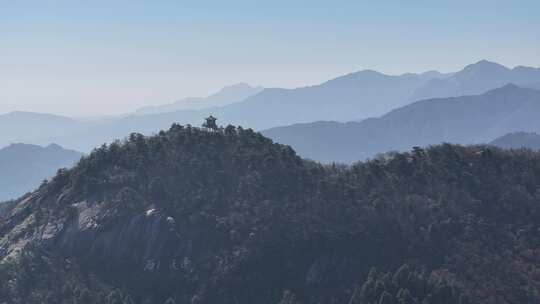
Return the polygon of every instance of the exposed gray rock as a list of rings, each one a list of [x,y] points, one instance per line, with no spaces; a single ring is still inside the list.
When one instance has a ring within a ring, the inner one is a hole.
[[[83,258],[89,258],[93,261],[106,265],[136,265],[145,270],[158,270],[159,263],[168,263],[170,267],[174,266],[173,264],[190,257],[192,253],[192,241],[183,237],[177,229],[173,218],[153,209],[131,216],[120,217],[111,222],[103,223],[100,217],[100,202],[82,202],[75,205],[79,212],[66,224],[65,228],[57,236],[52,245],[67,256]],[[147,265],[150,261],[156,264],[149,269]]]

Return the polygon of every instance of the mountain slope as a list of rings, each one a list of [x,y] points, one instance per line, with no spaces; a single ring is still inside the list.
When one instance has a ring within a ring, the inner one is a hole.
[[[540,121],[536,118],[540,113],[540,92],[532,89],[519,88],[513,84],[490,91],[482,95],[418,101],[410,105],[394,110],[379,118],[368,119],[360,122],[341,123],[333,122],[319,122],[282,127],[263,131],[265,135],[279,142],[290,145],[302,156],[325,162],[349,162],[374,156],[379,153],[395,150],[406,150],[416,146],[423,146],[445,142],[468,144],[475,143],[486,143],[499,136],[515,131],[540,131]]]
[[[206,108],[224,106],[235,102],[239,102],[262,91],[264,89],[260,87],[252,87],[249,85],[244,83],[240,83],[235,85],[225,87],[216,93],[206,97],[196,97],[186,98],[171,104],[159,106],[151,106],[142,108],[137,110],[136,114],[140,115],[147,114],[152,114],[172,112],[184,110],[198,110]]]
[[[418,89],[410,98],[411,102],[424,99],[448,97],[454,97],[466,95],[475,95],[484,93],[488,91],[508,84],[525,85],[540,81],[540,68],[536,68],[519,66],[511,69],[496,63],[483,60],[474,64],[468,65],[462,70],[453,74],[452,76],[442,79],[434,79]]]
[[[58,169],[71,166],[83,156],[78,152],[64,149],[57,145],[53,144],[45,147],[23,144],[13,144],[0,150],[0,202],[10,199],[14,199],[25,193],[33,190],[38,187],[42,181],[55,175]]]
[[[540,150],[540,136],[536,133],[518,132],[510,133],[495,139],[490,144],[501,148],[510,149],[515,149],[526,148],[534,150]]]
[[[173,125],[169,131],[150,137],[133,134],[126,142],[99,148],[72,169],[62,171],[48,183],[0,211],[0,303],[56,303],[54,299],[91,303],[248,303],[443,303],[534,303],[539,301],[538,256],[540,241],[536,232],[540,221],[540,155],[529,152],[505,152],[495,148],[443,145],[344,168],[332,166],[326,167],[300,159],[289,147],[275,144],[254,131],[231,127],[214,132]]]

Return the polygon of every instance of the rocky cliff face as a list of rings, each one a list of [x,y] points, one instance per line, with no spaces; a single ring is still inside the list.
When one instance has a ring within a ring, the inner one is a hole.
[[[54,246],[69,257],[84,257],[109,266],[122,265],[135,266],[142,270],[152,271],[164,269],[158,265],[167,263],[171,270],[175,262],[177,269],[183,260],[192,257],[193,240],[189,239],[187,234],[183,236],[177,229],[173,218],[160,213],[154,209],[150,209],[144,213],[118,219],[110,223],[97,224],[102,221],[99,208],[95,203],[81,202],[77,206],[79,213],[66,223],[63,230],[55,237]]]
[[[110,266],[119,265],[127,265],[151,271],[146,264],[159,261],[180,262],[192,255],[193,241],[188,234],[179,232],[174,218],[154,209],[150,209],[142,213],[115,217],[115,214],[110,214],[110,210],[104,210],[105,202],[83,201],[73,204],[74,211],[70,216],[38,224],[34,214],[28,216],[21,221],[2,239],[1,246],[4,255],[9,256],[26,244],[31,241],[40,241],[45,245],[61,252],[68,257],[86,258],[98,263]],[[8,216],[14,219],[23,215],[16,211]],[[20,206],[25,204],[24,200]]]

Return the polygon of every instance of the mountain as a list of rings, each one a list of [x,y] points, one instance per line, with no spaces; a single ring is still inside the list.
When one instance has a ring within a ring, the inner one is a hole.
[[[466,95],[477,95],[496,88],[509,84],[524,85],[540,81],[540,68],[536,68],[520,66],[510,69],[504,66],[490,61],[483,60],[474,64],[468,65],[462,70],[453,74],[449,77],[432,79],[423,86],[416,90],[409,99],[413,101],[432,98],[450,97],[454,97]]]
[[[509,149],[515,149],[526,148],[534,150],[540,150],[540,136],[536,133],[518,132],[513,133],[509,133],[494,140],[489,144],[502,148]]]
[[[369,70],[365,70],[339,77],[317,85],[292,89],[268,88],[237,102],[223,106],[215,106],[197,110],[192,109],[144,116],[145,122],[169,122],[178,121],[184,123],[197,124],[203,116],[214,115],[222,121],[232,124],[249,125],[256,129],[262,129],[301,122],[310,122],[323,119],[345,121],[382,114],[396,107],[406,104],[408,96],[416,89],[431,79],[446,76],[434,71],[421,74],[405,74],[398,76],[392,76]],[[141,119],[139,118],[127,117],[122,123]],[[160,125],[155,131],[166,126]]]
[[[241,101],[264,90],[260,87],[253,87],[244,83],[240,83],[234,85],[225,87],[218,92],[207,97],[194,97],[186,98],[171,104],[159,106],[151,106],[142,108],[137,110],[136,113],[140,115],[147,114],[152,114],[172,112],[184,110],[200,110],[206,108],[224,106],[232,103]]]
[[[420,74],[405,74],[397,76],[386,75],[375,71],[365,70],[342,76],[317,85],[293,89],[267,88],[242,100],[221,106],[214,106],[202,109],[182,110],[170,112],[160,112],[172,110],[176,106],[150,110],[153,114],[136,113],[129,115],[98,120],[84,121],[67,119],[66,123],[52,129],[40,128],[41,122],[37,119],[13,124],[2,122],[5,118],[0,115],[0,126],[19,130],[4,138],[0,137],[0,146],[15,142],[21,142],[44,145],[53,142],[71,149],[88,152],[94,147],[134,132],[150,135],[174,122],[186,124],[198,125],[202,118],[212,115],[218,118],[220,124],[248,125],[257,130],[261,130],[300,123],[309,123],[322,120],[343,122],[350,121],[358,121],[362,118],[377,117],[397,108],[411,103],[417,97],[411,97],[423,87],[434,81],[465,83],[459,86],[471,91],[483,93],[496,84],[506,85],[510,80],[530,84],[540,80],[537,76],[538,69],[525,67],[517,67],[511,70],[485,61],[468,66],[462,71],[451,74],[443,74],[433,71]],[[504,70],[508,70],[512,77],[494,77]],[[206,106],[218,101],[209,97],[212,101],[199,101]],[[444,96],[449,94],[443,90],[435,93]]]
[[[52,144],[46,147],[24,144],[13,144],[0,150],[0,202],[5,200],[18,198],[25,193],[33,190],[39,186],[42,181],[55,175],[58,169],[71,166],[83,156],[78,152],[64,149],[58,145]]]
[[[48,138],[62,136],[74,130],[79,124],[76,120],[63,116],[48,114],[25,112],[13,112],[5,114],[0,114],[0,129],[5,131],[0,133],[0,148],[14,142],[41,143]]]
[[[0,303],[20,304],[49,303],[224,303],[427,303],[537,303],[540,299],[538,224],[540,220],[540,154],[523,151],[504,151],[491,147],[464,147],[445,144],[351,166],[325,166],[300,159],[291,148],[278,144],[249,129],[230,127],[215,132],[174,125],[169,130],[150,137],[134,134],[124,142],[101,147],[80,161],[74,168],[62,171],[34,192],[1,207],[0,219]]]
[[[423,100],[392,111],[379,118],[373,118],[358,122],[341,123],[337,122],[317,122],[306,124],[299,124],[265,130],[263,134],[279,142],[290,145],[302,156],[324,162],[338,161],[347,163],[372,157],[379,153],[395,150],[406,150],[416,146],[423,146],[444,142],[468,144],[489,142],[495,138],[511,132],[521,131],[540,132],[540,121],[535,118],[540,116],[540,91],[518,87],[514,85],[507,85],[501,88],[490,91],[482,95]]]
[[[226,107],[210,109],[203,114],[212,113],[223,120],[235,124],[244,124],[260,129],[303,122],[310,122],[323,119],[328,120],[345,121],[381,115],[392,109],[406,104],[409,96],[418,88],[433,78],[444,77],[444,75],[437,72],[429,72],[422,74],[405,74],[398,76],[392,76],[369,70],[366,70],[338,77],[318,85],[292,89],[284,89],[276,88],[263,90],[261,93],[254,95],[239,103],[232,104]]]
[[[168,126],[173,122],[198,125],[203,117],[211,115],[217,116],[222,124],[238,124],[249,125],[257,129],[262,129],[300,122],[309,122],[322,119],[331,119],[344,121],[381,114],[407,102],[407,98],[415,89],[434,77],[446,77],[447,75],[432,71],[421,74],[406,74],[399,76],[391,76],[372,71],[363,71],[339,77],[318,85],[294,89],[283,89],[275,88],[265,89],[256,94],[260,89],[240,85],[227,88],[216,94],[203,99],[177,103],[167,106],[155,108],[147,108],[131,115],[83,121],[45,114],[27,113],[10,114],[0,116],[0,126],[16,130],[4,138],[0,137],[0,146],[15,142],[23,142],[35,144],[45,144],[53,142],[72,149],[88,152],[94,147],[134,132],[150,135]],[[194,109],[172,111],[181,106],[192,107]],[[236,99],[254,93],[242,101]],[[10,119],[17,114],[24,118]],[[232,104],[217,106],[225,102],[233,102]],[[196,108],[210,106],[203,109]]]

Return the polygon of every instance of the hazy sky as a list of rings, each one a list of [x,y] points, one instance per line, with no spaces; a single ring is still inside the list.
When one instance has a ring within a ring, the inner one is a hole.
[[[0,0],[0,113],[17,110],[83,115],[128,112],[143,105],[169,103],[182,97],[207,95],[225,85],[242,82],[269,87],[293,87],[318,83],[342,74],[363,69],[373,69],[392,74],[430,70],[453,71],[481,59],[496,61],[511,67],[518,65],[540,66],[540,1],[467,0],[429,1],[317,1],[313,0],[263,1],[113,1],[48,1]]]

